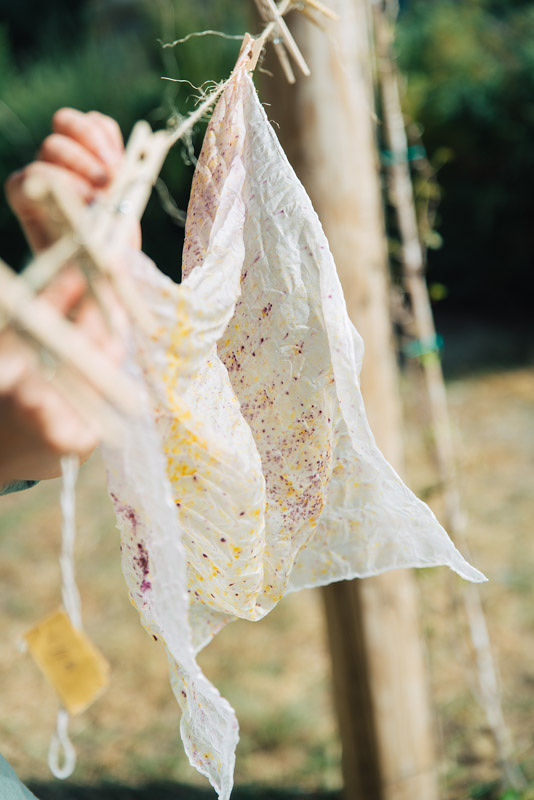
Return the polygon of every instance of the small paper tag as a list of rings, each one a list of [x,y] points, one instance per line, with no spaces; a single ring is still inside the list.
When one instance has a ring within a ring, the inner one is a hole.
[[[76,630],[65,612],[61,610],[50,615],[38,623],[26,633],[24,637],[33,658],[49,682],[56,690],[65,708],[72,714],[77,714],[85,710],[109,684],[109,664],[82,631]]]

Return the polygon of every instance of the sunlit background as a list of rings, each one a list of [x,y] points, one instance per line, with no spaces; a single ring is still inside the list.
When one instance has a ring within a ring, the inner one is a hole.
[[[532,536],[534,443],[534,330],[531,307],[534,273],[534,3],[523,0],[411,0],[402,4],[397,43],[413,159],[412,169],[428,250],[428,279],[443,348],[473,563],[491,578],[482,591],[503,688],[504,706],[517,758],[529,780],[534,780],[534,540]],[[106,496],[102,464],[96,455],[83,470],[79,483],[77,561],[85,625],[112,664],[111,689],[72,726],[80,763],[66,786],[51,782],[46,765],[47,744],[55,722],[56,699],[18,643],[25,629],[59,602],[59,485],[54,481],[0,501],[0,750],[26,781],[38,781],[40,798],[108,798],[159,797],[207,798],[214,796],[188,765],[179,740],[179,714],[168,685],[166,662],[157,645],[142,631],[120,574],[118,536]],[[250,0],[17,0],[0,0],[0,180],[32,159],[49,130],[51,115],[61,106],[100,110],[117,118],[126,137],[136,119],[145,118],[156,128],[194,109],[197,93],[188,85],[163,78],[186,79],[196,86],[227,77],[239,49],[239,41],[214,37],[194,39],[164,50],[161,45],[197,30],[213,29],[237,35],[254,25]],[[237,798],[337,797],[341,786],[340,751],[331,699],[330,667],[319,594],[307,592],[288,598],[261,624],[236,623],[223,631],[200,658],[207,674],[236,708],[242,731],[237,760]],[[417,573],[435,716],[443,800],[500,799],[495,748],[476,698],[476,675],[456,579],[443,569]],[[153,196],[143,225],[144,247],[162,269],[179,279],[183,231],[178,218],[186,208],[194,160],[204,133],[199,125],[190,143],[178,144],[165,165],[160,192]],[[406,410],[407,478],[413,489],[433,502],[428,476],[433,470],[426,447],[428,432],[416,370],[404,363],[402,381]],[[0,255],[13,266],[22,267],[28,257],[25,241],[5,201],[0,204]],[[393,224],[389,242],[394,275],[398,248]]]

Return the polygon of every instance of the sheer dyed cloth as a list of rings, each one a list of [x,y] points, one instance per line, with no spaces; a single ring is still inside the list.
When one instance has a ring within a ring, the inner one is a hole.
[[[409,490],[379,452],[368,426],[358,381],[363,351],[361,339],[349,320],[332,256],[317,216],[278,143],[257,96],[245,64],[240,61],[214,112],[197,166],[188,211],[182,285],[172,284],[144,258],[135,259],[134,270],[161,329],[153,341],[138,339],[129,364],[145,403],[145,414],[125,432],[122,446],[108,450],[109,484],[122,535],[123,566],[132,598],[149,632],[162,641],[169,655],[172,688],[182,709],[181,733],[190,761],[226,800],[231,790],[238,727],[233,710],[201,672],[194,656],[226,623],[236,618],[259,620],[289,591],[402,567],[446,565],[468,580],[479,581],[485,578],[462,558],[428,507]]]

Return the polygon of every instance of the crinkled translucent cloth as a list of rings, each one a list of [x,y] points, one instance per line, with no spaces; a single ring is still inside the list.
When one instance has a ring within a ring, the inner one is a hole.
[[[239,63],[214,112],[196,170],[187,218],[183,282],[179,286],[164,278],[147,259],[139,258],[133,268],[161,328],[153,341],[138,339],[129,367],[145,403],[145,414],[129,426],[121,447],[106,450],[110,490],[121,529],[123,567],[132,598],[148,631],[160,640],[168,652],[173,690],[182,709],[181,734],[190,762],[209,779],[223,800],[230,796],[238,729],[234,711],[202,673],[194,656],[226,623],[238,617],[258,621],[289,591],[402,567],[447,565],[469,581],[485,579],[463,559],[427,506],[413,495],[378,451],[368,426],[358,382],[363,349],[361,339],[348,318],[339,280],[321,225],[271,129],[244,64]]]

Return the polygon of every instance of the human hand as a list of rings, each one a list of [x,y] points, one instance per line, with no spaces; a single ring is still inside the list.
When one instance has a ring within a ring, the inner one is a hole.
[[[53,222],[43,206],[27,194],[25,187],[33,176],[40,176],[52,183],[62,183],[87,204],[104,197],[120,166],[124,151],[123,141],[119,126],[112,118],[95,111],[84,113],[71,108],[62,108],[55,113],[52,120],[52,134],[45,139],[35,161],[10,176],[5,185],[6,195],[11,208],[17,216],[32,250],[36,253],[54,243],[55,238]],[[140,228],[137,223],[132,238],[132,246],[140,247]]]
[[[0,334],[0,486],[15,480],[37,480],[59,476],[61,456],[72,453],[85,460],[97,444],[99,436],[97,424],[90,424],[56,390],[42,375],[35,352],[10,329]],[[122,138],[116,122],[96,112],[86,114],[70,109],[61,109],[53,118],[54,133],[44,141],[36,161],[11,176],[6,183],[6,192],[11,206],[19,218],[32,249],[37,252],[53,243],[52,222],[43,208],[28,196],[25,190],[25,181],[36,174],[53,181],[62,181],[85,202],[91,202],[107,189],[120,165],[123,152]],[[42,297],[73,322],[107,355],[117,363],[120,359],[123,349],[118,335],[110,332],[94,299],[87,291],[86,279],[76,266],[70,265],[62,270],[42,293]],[[107,300],[108,314],[115,322],[114,330],[125,328],[124,315],[110,288],[104,285],[101,292]]]
[[[81,414],[70,400],[58,391],[42,369],[37,351],[28,345],[11,327],[0,333],[0,486],[19,480],[38,480],[55,477],[61,473],[60,460],[63,455],[76,454],[82,462],[87,459],[100,439],[99,419],[91,420]],[[108,285],[101,287],[100,295],[106,307],[111,326],[107,325],[99,308],[86,291],[85,277],[77,269],[70,267],[62,271],[35,302],[45,301],[59,312],[67,316],[104,356],[118,365],[123,355],[123,341],[126,324],[124,313]],[[56,372],[61,373],[62,365],[58,363]]]

